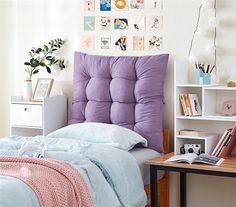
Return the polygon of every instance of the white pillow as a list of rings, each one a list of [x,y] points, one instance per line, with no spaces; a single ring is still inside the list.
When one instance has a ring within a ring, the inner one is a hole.
[[[66,138],[75,139],[92,143],[97,143],[110,145],[114,147],[128,151],[134,147],[135,145],[139,143],[146,147],[147,147],[147,140],[137,133],[127,128],[112,124],[99,123],[91,122],[84,122],[86,123],[73,124],[57,130],[47,135],[47,137],[54,138]]]

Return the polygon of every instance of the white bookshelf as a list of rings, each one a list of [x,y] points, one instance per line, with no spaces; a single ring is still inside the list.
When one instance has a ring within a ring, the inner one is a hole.
[[[228,116],[221,114],[221,108],[224,101],[229,100],[236,100],[236,88],[231,88],[224,86],[214,84],[206,85],[200,85],[190,82],[190,72],[189,65],[188,61],[175,61],[174,70],[174,95],[175,99],[174,110],[175,117],[174,128],[175,126],[174,135],[174,150],[176,154],[180,154],[180,147],[185,144],[201,144],[201,148],[207,153],[211,153],[211,152],[221,136],[224,133],[225,129],[232,127],[236,121],[236,116]],[[202,116],[184,116],[181,105],[179,97],[180,93],[185,94],[192,93],[197,94],[202,110]],[[211,134],[214,133],[220,135],[217,137],[212,136],[206,137],[196,137],[180,136],[179,131],[185,129],[190,129],[195,130],[204,131]]]

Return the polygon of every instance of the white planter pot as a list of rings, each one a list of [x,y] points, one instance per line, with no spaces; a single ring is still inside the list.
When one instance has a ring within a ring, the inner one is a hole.
[[[32,80],[28,79],[29,80],[24,80],[23,96],[23,99],[26,101],[30,101],[32,98]]]

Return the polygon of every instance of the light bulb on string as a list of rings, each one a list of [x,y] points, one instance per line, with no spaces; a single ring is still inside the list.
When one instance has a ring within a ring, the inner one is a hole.
[[[216,49],[216,46],[209,44],[207,44],[205,48],[206,53],[210,55],[215,53]]]
[[[214,0],[202,0],[201,3],[202,7],[205,8],[213,9],[214,7]]]
[[[209,27],[214,28],[216,28],[219,24],[219,20],[215,17],[211,17],[210,19],[209,17],[208,23]]]

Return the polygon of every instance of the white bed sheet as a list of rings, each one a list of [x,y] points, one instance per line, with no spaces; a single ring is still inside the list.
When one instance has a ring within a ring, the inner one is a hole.
[[[143,181],[144,185],[150,184],[150,169],[149,165],[145,164],[145,160],[146,162],[149,158],[150,159],[161,156],[162,154],[157,152],[157,151],[147,148],[133,148],[133,149],[129,151],[134,157],[137,161],[139,166]],[[162,171],[158,171],[158,180],[162,178],[164,174],[164,172]]]

